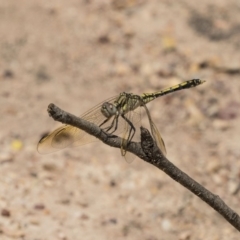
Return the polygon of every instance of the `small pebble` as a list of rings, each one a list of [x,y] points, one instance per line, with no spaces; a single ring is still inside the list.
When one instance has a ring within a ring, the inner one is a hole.
[[[2,216],[6,217],[10,217],[11,215],[10,211],[6,209],[2,209],[1,214]]]

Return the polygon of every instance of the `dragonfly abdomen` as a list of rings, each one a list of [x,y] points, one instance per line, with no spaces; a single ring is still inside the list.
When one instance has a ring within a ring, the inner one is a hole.
[[[192,79],[179,84],[162,90],[158,92],[152,93],[144,93],[142,96],[142,98],[145,104],[161,96],[177,91],[184,89],[186,89],[190,88],[195,87],[205,82],[205,80],[196,79]]]

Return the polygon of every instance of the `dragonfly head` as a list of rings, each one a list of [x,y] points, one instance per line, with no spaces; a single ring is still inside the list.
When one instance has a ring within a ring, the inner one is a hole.
[[[109,118],[113,116],[117,113],[117,109],[115,105],[111,103],[107,102],[106,102],[102,104],[101,111],[103,115],[107,118]]]

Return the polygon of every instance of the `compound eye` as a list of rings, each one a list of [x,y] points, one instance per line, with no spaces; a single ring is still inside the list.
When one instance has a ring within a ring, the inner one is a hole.
[[[113,104],[106,102],[102,105],[101,110],[102,114],[107,118],[112,117],[115,113],[116,115],[116,111],[117,111],[115,106]]]
[[[111,104],[109,104],[110,110],[114,109],[113,108],[113,105]]]

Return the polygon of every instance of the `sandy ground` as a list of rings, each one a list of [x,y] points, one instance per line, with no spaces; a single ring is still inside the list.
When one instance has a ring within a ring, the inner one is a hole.
[[[47,105],[52,102],[73,114],[80,115],[105,99],[123,91],[136,93],[153,92],[192,78],[207,79],[206,83],[198,87],[160,98],[149,104],[149,110],[165,141],[169,159],[185,172],[208,189],[222,198],[231,208],[240,214],[240,145],[239,141],[240,125],[240,79],[240,4],[235,1],[202,1],[197,4],[193,1],[91,0],[49,1],[15,0],[0,0],[0,183],[0,239],[49,240],[107,239],[180,240],[200,239],[209,240],[236,240],[240,238],[237,231],[210,207],[159,170],[139,159],[129,164],[121,157],[119,149],[113,149],[99,142],[72,149],[67,149],[41,156],[36,150],[38,141],[44,133],[56,127],[56,123],[46,113]]]

